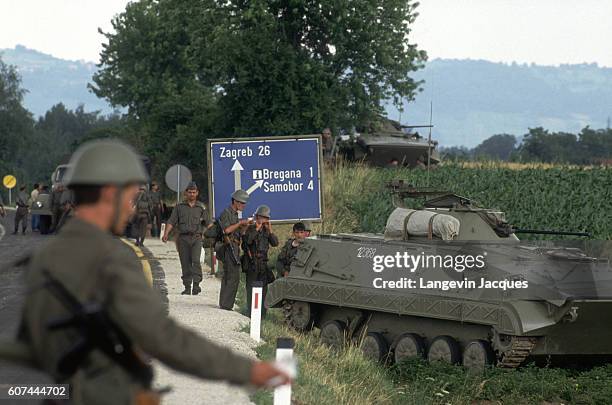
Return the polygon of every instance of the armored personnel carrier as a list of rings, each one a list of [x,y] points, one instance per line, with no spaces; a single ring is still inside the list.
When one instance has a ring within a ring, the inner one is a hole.
[[[429,141],[414,130],[418,128],[428,128],[432,126],[412,126],[402,125],[396,121],[382,118],[378,122],[361,132],[341,137],[338,143],[338,152],[348,160],[353,161],[364,161],[374,166],[383,167],[400,167],[423,168],[429,165],[436,165],[441,161],[437,148],[437,141]]]
[[[385,234],[335,234],[310,237],[300,247],[287,277],[277,280],[269,286],[265,305],[283,309],[287,323],[299,330],[319,328],[322,343],[339,348],[352,341],[358,341],[366,357],[379,361],[399,361],[412,357],[424,357],[431,361],[440,360],[476,369],[491,365],[509,368],[518,367],[528,359],[567,362],[575,364],[609,361],[612,354],[612,271],[607,257],[595,257],[582,240],[567,241],[563,244],[550,241],[522,241],[516,236],[522,232],[588,236],[584,233],[523,230],[514,228],[505,220],[504,213],[478,206],[469,199],[452,193],[417,190],[401,182],[390,184],[397,207],[388,219]],[[421,210],[409,210],[402,203],[406,197],[427,197]]]

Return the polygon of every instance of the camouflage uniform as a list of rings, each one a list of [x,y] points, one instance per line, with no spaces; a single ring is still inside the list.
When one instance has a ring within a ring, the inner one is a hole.
[[[238,257],[240,250],[241,235],[239,229],[228,236],[231,241],[231,247],[225,244],[222,254],[222,256],[218,258],[222,261],[224,270],[223,275],[219,299],[219,306],[224,309],[232,310],[234,305],[237,291],[240,279],[240,265],[238,261]],[[220,226],[224,229],[239,222],[238,212],[233,210],[231,207],[227,207],[222,213],[219,218]]]
[[[267,291],[267,284],[274,281],[273,275],[268,268],[268,253],[270,246],[274,247],[278,246],[279,241],[276,235],[270,232],[262,226],[258,232],[254,223],[248,227],[243,237],[244,257],[243,255],[245,265],[243,269],[246,274],[246,287],[247,309],[248,316],[250,316],[251,304],[252,288],[254,281],[261,281],[263,284],[263,297],[262,302],[265,302],[265,298]],[[262,307],[262,315],[265,315],[265,307]]]
[[[28,194],[24,191],[20,191],[17,197],[16,201],[16,205],[17,209],[16,210],[14,226],[14,234],[18,233],[19,223],[21,222],[22,229],[22,233],[26,234],[25,233],[27,228],[28,206],[29,208],[28,201]]]
[[[194,289],[199,289],[198,285],[202,280],[202,270],[200,259],[202,248],[202,233],[206,223],[206,213],[205,206],[197,200],[194,205],[190,206],[187,202],[183,202],[177,205],[172,212],[168,222],[178,233],[176,244],[180,259],[182,271],[182,280],[186,290],[191,290],[193,281]]]
[[[146,235],[147,227],[149,220],[152,215],[151,208],[151,203],[148,195],[146,191],[141,190],[137,197],[135,204],[136,206],[136,245],[144,246],[143,245]]]
[[[290,271],[291,263],[297,253],[299,246],[294,246],[293,243],[295,240],[294,238],[290,238],[284,245],[281,250],[277,258],[276,267],[278,273],[278,277],[284,277],[285,273]]]
[[[161,221],[162,209],[161,196],[160,191],[149,191],[149,198],[152,206],[151,211],[152,215],[151,220],[153,227],[152,232],[152,236],[159,237],[161,229]]]

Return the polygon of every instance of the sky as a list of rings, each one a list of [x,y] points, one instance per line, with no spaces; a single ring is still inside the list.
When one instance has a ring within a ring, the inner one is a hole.
[[[557,65],[567,63],[597,63],[601,66],[612,67],[612,46],[609,41],[612,36],[612,1],[602,0],[422,0],[418,10],[420,14],[413,28],[411,41],[418,43],[420,48],[426,50],[431,58],[483,59],[498,62],[535,63],[545,65]],[[111,17],[124,10],[127,0],[0,0],[0,48],[13,48],[17,43],[63,59],[97,61],[103,37],[97,33],[98,26],[107,31],[111,29]]]

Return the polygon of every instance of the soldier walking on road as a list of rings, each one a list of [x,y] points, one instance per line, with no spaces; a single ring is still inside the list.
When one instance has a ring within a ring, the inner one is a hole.
[[[240,279],[240,269],[239,254],[241,242],[241,237],[247,226],[253,223],[252,219],[243,219],[239,220],[238,212],[243,211],[249,198],[249,194],[245,191],[241,189],[234,192],[231,197],[231,205],[224,210],[219,218],[219,222],[224,232],[224,243],[221,251],[217,252],[217,257],[222,261],[224,269],[219,298],[219,308],[227,310],[233,310],[233,308]]]
[[[149,195],[152,206],[152,216],[151,220],[152,226],[152,236],[156,237],[160,237],[161,227],[161,223],[163,208],[161,199],[161,195],[158,184],[153,181]]]
[[[135,203],[136,225],[136,246],[143,246],[146,237],[147,227],[150,219],[152,215],[151,204],[149,197],[146,191],[146,187],[142,185],[138,194],[137,195]]]
[[[205,206],[197,200],[199,192],[195,182],[191,182],[187,187],[186,192],[186,201],[178,204],[172,212],[166,226],[162,241],[167,242],[169,233],[173,228],[177,228],[178,234],[176,241],[177,250],[179,254],[182,272],[182,280],[185,287],[182,295],[196,295],[200,293],[201,289],[199,285],[202,280],[202,269],[200,261],[200,257],[202,252],[202,236],[203,230],[206,225],[206,213]]]
[[[136,254],[116,236],[123,234],[139,184],[147,181],[147,174],[137,154],[124,143],[116,141],[96,141],[83,144],[73,156],[66,184],[74,191],[75,213],[59,235],[33,255],[29,263],[26,282],[28,295],[24,306],[19,338],[31,352],[32,362],[52,376],[56,382],[70,384],[70,403],[91,405],[106,404],[126,405],[138,403],[159,404],[159,394],[152,390],[153,369],[143,358],[153,357],[175,369],[198,377],[259,386],[288,383],[288,377],[269,363],[255,361],[235,353],[181,326],[167,316],[165,307],[159,295],[148,283]],[[57,323],[55,328],[49,329],[50,321]]]
[[[265,205],[260,205],[255,212],[255,224],[249,225],[243,237],[243,270],[246,274],[246,285],[247,313],[250,318],[251,311],[251,303],[253,282],[260,281],[263,283],[263,295],[262,302],[265,302],[265,298],[267,291],[267,285],[275,280],[272,272],[268,267],[268,253],[270,246],[274,247],[278,246],[279,242],[278,238],[272,231],[272,226],[270,222],[270,208]],[[262,316],[265,316],[265,307],[262,305]]]
[[[18,232],[19,223],[22,222],[22,234],[25,234],[27,228],[28,218],[28,207],[29,209],[28,200],[28,195],[26,192],[26,187],[21,185],[16,201],[16,210],[14,226],[14,230],[13,234],[17,234]]]
[[[299,222],[292,227],[293,237],[287,240],[277,258],[276,267],[278,273],[278,277],[286,277],[290,271],[290,267],[299,247],[302,243],[307,235],[305,223]]]

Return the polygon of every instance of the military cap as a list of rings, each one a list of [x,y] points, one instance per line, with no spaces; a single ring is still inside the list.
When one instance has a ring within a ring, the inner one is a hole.
[[[266,205],[260,205],[257,209],[255,213],[255,215],[263,217],[270,218],[270,208]]]
[[[305,231],[311,231],[311,223],[309,221],[305,221],[303,222],[305,229]]]
[[[304,223],[300,222],[294,224],[292,229],[293,229],[294,232],[303,231],[307,230],[306,229]]]
[[[250,196],[247,192],[241,189],[239,189],[234,192],[231,196],[232,199],[246,204],[247,203]]]
[[[147,183],[148,176],[141,160],[134,150],[126,143],[116,140],[95,140],[86,143],[79,147],[72,156],[66,178],[66,186],[91,185],[105,185],[109,184],[122,185],[133,183]]]
[[[186,190],[188,190],[193,189],[198,190],[198,186],[197,186],[196,182],[192,181],[190,182],[189,182],[186,188]]]

